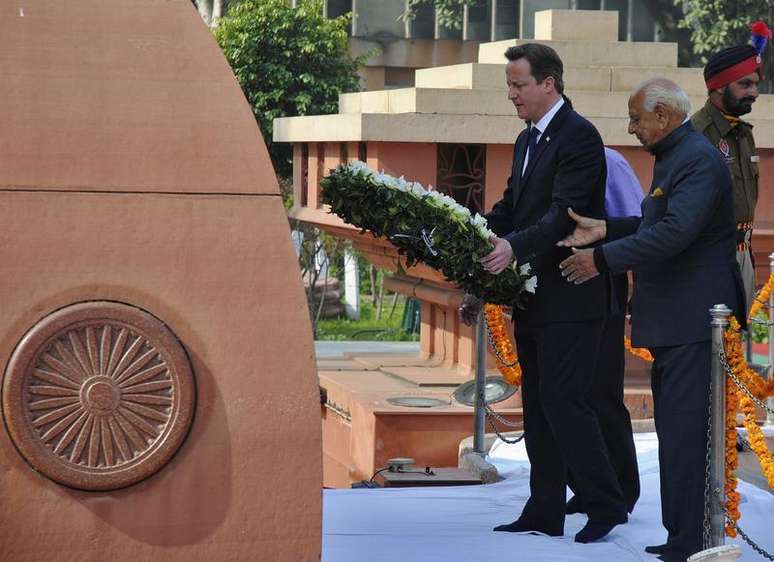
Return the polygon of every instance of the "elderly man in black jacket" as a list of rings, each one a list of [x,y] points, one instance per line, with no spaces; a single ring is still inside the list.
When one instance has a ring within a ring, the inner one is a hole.
[[[580,208],[591,216],[604,217],[606,167],[602,140],[595,127],[572,109],[569,99],[563,97],[562,62],[550,47],[527,43],[507,50],[506,76],[509,95],[520,117],[530,125],[516,140],[510,180],[502,198],[487,216],[491,229],[499,236],[492,239],[495,249],[481,261],[489,272],[500,273],[516,259],[518,264],[529,262],[539,281],[524,310],[515,309],[518,354],[522,368],[522,392],[526,446],[531,465],[530,496],[519,518],[511,524],[496,526],[495,531],[539,532],[553,536],[563,535],[568,469],[572,472],[575,488],[582,498],[590,520],[574,539],[578,542],[596,541],[627,520],[627,507],[615,472],[611,465],[596,414],[587,401],[608,300],[602,277],[583,285],[570,285],[561,277],[558,265],[571,252],[555,245],[574,230],[574,223],[567,214],[568,207]]]
[[[661,483],[662,521],[668,533],[666,544],[645,548],[667,562],[682,561],[702,548],[702,531],[711,356],[711,334],[708,309],[723,302],[738,313],[744,310],[743,286],[735,258],[735,228],[730,174],[719,152],[686,119],[691,107],[682,89],[665,78],[654,78],[641,84],[629,99],[629,129],[656,158],[651,189],[642,204],[642,217],[597,220],[570,213],[578,223],[574,233],[559,245],[573,248],[574,255],[561,262],[562,275],[573,285],[596,279],[599,273],[633,271],[634,285],[632,304],[632,341],[635,346],[649,348],[654,357],[652,384],[656,429],[658,434]],[[606,242],[592,249],[576,249],[601,240]]]

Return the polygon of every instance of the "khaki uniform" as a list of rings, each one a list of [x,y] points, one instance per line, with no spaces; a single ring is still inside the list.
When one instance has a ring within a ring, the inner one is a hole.
[[[748,310],[752,303],[755,287],[754,272],[750,247],[755,208],[758,197],[758,162],[751,124],[741,120],[734,127],[713,104],[708,100],[703,108],[698,111],[690,118],[695,129],[700,132],[718,149],[725,160],[732,178],[735,219],[738,232],[737,259],[742,273]]]

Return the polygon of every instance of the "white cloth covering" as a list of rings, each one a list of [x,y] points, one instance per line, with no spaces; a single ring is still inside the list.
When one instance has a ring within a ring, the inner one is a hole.
[[[432,488],[414,488],[325,490],[323,497],[323,562],[500,562],[635,562],[653,562],[659,559],[644,552],[645,545],[663,544],[667,534],[661,525],[657,441],[654,433],[635,435],[642,487],[642,495],[628,523],[617,527],[601,542],[584,545],[574,543],[573,536],[586,523],[586,516],[577,514],[567,517],[564,536],[559,538],[491,532],[494,525],[510,522],[518,516],[528,496],[529,465],[523,443],[511,445],[496,441],[488,458],[506,479],[493,485]],[[741,481],[738,488],[742,494],[740,526],[755,540],[770,552],[774,552],[774,495]],[[726,543],[741,544],[743,552],[742,560],[751,562],[763,559],[739,539],[727,539]]]

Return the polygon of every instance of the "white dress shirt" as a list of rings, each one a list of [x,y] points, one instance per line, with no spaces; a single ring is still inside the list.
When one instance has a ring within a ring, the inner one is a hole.
[[[564,104],[565,103],[563,97],[560,97],[558,101],[554,104],[538,122],[531,125],[533,127],[537,129],[538,133],[536,140],[536,146],[539,143],[543,133],[546,129],[555,115]],[[522,169],[522,175],[526,169],[530,155],[528,151],[525,157]]]

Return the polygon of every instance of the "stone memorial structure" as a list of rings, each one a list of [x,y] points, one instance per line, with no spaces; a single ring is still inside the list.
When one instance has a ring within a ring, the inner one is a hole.
[[[294,217],[352,240],[360,252],[377,265],[396,270],[397,252],[388,242],[365,235],[331,215],[320,205],[319,179],[343,160],[361,159],[375,169],[433,186],[476,211],[487,211],[501,197],[510,169],[514,139],[524,126],[507,97],[504,72],[506,47],[532,40],[511,39],[479,45],[478,62],[417,70],[413,88],[343,94],[336,115],[281,118],[275,121],[274,141],[294,143]],[[391,456],[413,456],[419,464],[447,465],[455,461],[457,442],[471,431],[470,409],[447,403],[455,386],[470,378],[474,360],[472,330],[459,323],[455,312],[462,295],[436,272],[420,265],[391,280],[391,289],[419,298],[422,304],[421,356],[400,358],[356,357],[350,363],[319,361],[320,379],[332,404],[324,412],[324,481],[337,485],[368,476]],[[566,92],[577,110],[597,126],[606,144],[619,150],[630,162],[646,191],[651,183],[652,158],[627,131],[629,92],[641,81],[656,74],[673,79],[685,89],[695,110],[703,105],[707,95],[701,68],[677,68],[677,44],[617,41],[619,24],[616,12],[573,10],[544,10],[534,14],[534,40],[551,45],[564,60]],[[768,277],[768,255],[774,248],[774,199],[765,195],[774,173],[774,95],[761,95],[748,118],[755,126],[761,183],[754,242],[760,281]],[[626,400],[635,419],[652,416],[646,364],[629,356]],[[406,394],[445,398],[446,404],[424,409],[397,408],[385,399]],[[504,411],[519,418],[518,399]],[[418,435],[433,436],[422,443]]]
[[[188,0],[140,0],[132,3],[98,0],[29,0],[0,7],[0,162],[0,303],[0,357],[3,427],[0,433],[0,541],[3,560],[320,560],[321,478],[319,399],[310,326],[286,218],[272,166],[251,111],[212,35]]]

